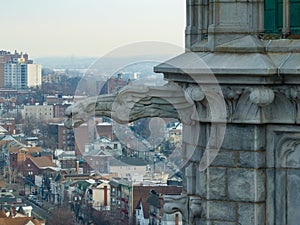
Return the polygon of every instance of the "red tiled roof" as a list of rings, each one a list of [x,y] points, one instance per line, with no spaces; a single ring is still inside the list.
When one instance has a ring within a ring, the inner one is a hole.
[[[18,217],[14,218],[0,218],[0,224],[3,225],[25,225],[29,223],[30,221],[34,223],[36,225],[40,225],[40,223],[36,220],[33,219],[33,217]]]

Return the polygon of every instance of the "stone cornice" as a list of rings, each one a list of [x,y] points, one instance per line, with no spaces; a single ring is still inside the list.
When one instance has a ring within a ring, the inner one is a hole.
[[[155,67],[154,71],[158,73],[164,73],[164,77],[168,80],[176,82],[201,83],[204,84],[210,83],[210,79],[213,75],[220,84],[282,84],[287,83],[300,84],[300,80],[298,75],[300,72],[300,53],[272,52],[274,53],[227,53],[193,52],[187,52]],[[197,81],[196,81],[190,77],[197,77]]]

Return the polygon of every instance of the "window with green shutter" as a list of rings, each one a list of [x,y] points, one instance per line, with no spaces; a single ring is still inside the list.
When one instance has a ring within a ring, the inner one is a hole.
[[[300,0],[291,0],[291,7],[290,5],[291,11],[291,33],[300,34]]]
[[[290,4],[289,17],[289,25],[290,23],[289,29],[291,34],[300,34],[300,0],[285,0],[287,1],[279,0],[265,0],[265,6],[264,23],[265,33],[268,34],[280,34],[282,33],[283,23],[283,19],[284,15],[283,10],[283,2],[285,2],[285,4]]]

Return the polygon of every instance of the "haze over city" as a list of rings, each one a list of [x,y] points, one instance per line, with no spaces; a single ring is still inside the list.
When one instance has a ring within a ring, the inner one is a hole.
[[[137,0],[115,1],[91,0],[87,1],[79,0],[66,0],[40,1],[36,0],[20,1],[1,1],[2,12],[0,16],[0,24],[5,33],[1,38],[2,47],[11,51],[17,50],[29,53],[32,58],[65,56],[70,57],[101,57],[112,50],[125,45],[145,41],[158,41],[165,42],[182,47],[184,46],[185,6],[185,1],[177,0],[151,0],[141,1]]]

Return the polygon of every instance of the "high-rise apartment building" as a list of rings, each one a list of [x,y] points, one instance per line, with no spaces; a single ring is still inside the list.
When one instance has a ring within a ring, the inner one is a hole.
[[[41,69],[42,71],[41,65],[37,64],[33,64],[33,60],[28,60],[28,55],[21,53],[20,54],[16,52],[13,54],[9,52],[5,51],[0,51],[0,87],[19,89],[25,89],[28,87],[40,86],[42,82],[41,75]]]

